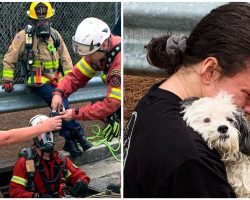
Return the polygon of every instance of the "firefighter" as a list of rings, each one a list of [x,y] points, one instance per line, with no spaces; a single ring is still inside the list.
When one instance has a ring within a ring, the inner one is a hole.
[[[90,179],[84,172],[75,165],[72,162],[69,158],[56,151],[55,150],[55,145],[53,139],[53,132],[47,132],[33,139],[34,145],[30,147],[23,149],[14,167],[13,174],[10,184],[9,191],[10,197],[15,198],[61,198],[66,196],[65,191],[68,184],[71,189],[72,187],[77,196],[86,194],[88,190],[88,186]],[[34,126],[40,123],[44,123],[42,121],[48,118],[44,115],[37,115],[30,120],[30,124]]]
[[[120,131],[119,122],[121,99],[121,38],[112,34],[109,27],[106,23],[99,19],[91,17],[83,20],[79,25],[74,36],[73,35],[72,42],[74,51],[82,57],[80,61],[74,66],[72,72],[68,73],[58,85],[54,92],[51,107],[54,109],[60,109],[62,103],[62,99],[67,97],[79,88],[85,86],[89,80],[95,76],[99,70],[104,72],[101,75],[102,80],[107,84],[107,94],[105,100],[89,104],[78,109],[78,108],[69,109],[62,113],[65,120],[99,120],[107,118],[109,123],[106,129],[110,141],[114,136],[117,137]]]
[[[17,33],[3,60],[3,77],[2,79],[3,83],[2,87],[7,92],[11,92],[14,88],[13,82],[15,67],[18,61],[21,60],[24,64],[23,70],[26,84],[27,84],[32,92],[39,96],[50,106],[51,104],[53,90],[61,79],[65,75],[72,70],[72,61],[66,46],[60,34],[56,30],[51,27],[51,19],[55,12],[50,3],[48,2],[32,2],[28,11],[27,14],[33,25],[27,25],[24,30]],[[60,133],[65,139],[65,144],[63,148],[65,151],[69,151],[73,156],[81,155],[81,152],[73,138],[77,135],[81,139],[80,143],[84,151],[85,151],[91,147],[91,145],[88,141],[84,139],[83,130],[79,123],[73,120],[69,121],[64,121]],[[63,98],[63,104],[66,109],[70,106],[67,99]]]

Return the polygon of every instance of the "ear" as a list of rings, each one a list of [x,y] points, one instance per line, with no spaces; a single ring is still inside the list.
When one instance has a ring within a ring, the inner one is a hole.
[[[250,155],[250,130],[247,122],[245,118],[237,113],[238,114],[234,113],[234,114],[236,121],[236,127],[239,131],[240,133],[239,138],[239,142],[240,152],[241,152],[247,155]]]
[[[202,63],[201,72],[200,71],[201,77],[201,79],[204,84],[210,84],[212,80],[213,81],[217,76],[218,79],[218,69],[220,69],[220,67],[218,63],[218,60],[214,57],[209,57],[205,59]]]

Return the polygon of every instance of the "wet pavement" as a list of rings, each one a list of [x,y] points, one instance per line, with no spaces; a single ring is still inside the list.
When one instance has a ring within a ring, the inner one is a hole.
[[[121,172],[121,163],[114,159],[114,157],[110,157],[96,162],[80,166],[79,167],[90,177],[91,181],[89,186],[93,189],[100,192],[104,192],[109,184],[113,183],[114,184],[120,184]],[[117,157],[120,158],[120,156]]]

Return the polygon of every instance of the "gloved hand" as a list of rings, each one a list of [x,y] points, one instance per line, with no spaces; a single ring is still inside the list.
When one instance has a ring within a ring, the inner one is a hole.
[[[38,194],[38,198],[54,198],[48,194]]]
[[[102,134],[103,134],[106,139],[107,137],[107,141],[113,141],[111,140],[115,137],[117,138],[120,134],[120,125],[119,121],[120,121],[117,115],[115,114],[111,115],[113,116],[108,117],[108,123],[106,127],[102,130]]]
[[[12,92],[14,88],[13,83],[12,81],[5,80],[4,82],[3,80],[2,89],[5,89],[5,92]]]
[[[62,91],[56,88],[53,93],[52,101],[51,102],[51,106],[52,110],[59,111],[62,109],[63,93]],[[62,92],[59,92],[60,91]]]
[[[77,181],[74,187],[75,193],[76,191],[77,196],[82,195],[88,192],[88,184],[81,180]]]

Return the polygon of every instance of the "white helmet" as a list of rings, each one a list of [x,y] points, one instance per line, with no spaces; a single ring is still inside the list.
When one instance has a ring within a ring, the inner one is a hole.
[[[53,133],[51,132],[46,132],[48,133],[44,133],[34,138],[33,139],[35,146],[41,150],[45,152],[49,153],[54,151],[54,145],[55,147]],[[39,122],[43,121],[49,118],[45,115],[36,115],[30,120],[29,124],[30,126],[34,126],[38,124],[39,124]]]
[[[109,27],[106,23],[101,20],[100,19],[91,17],[92,18],[87,18],[82,21],[78,26],[76,31],[75,36],[72,37],[72,40],[73,50],[80,55],[83,56],[90,54],[98,50],[105,40],[110,37],[111,32]]]
[[[45,115],[37,115],[32,118],[31,119],[29,123],[30,126],[32,126],[36,125],[40,122],[45,120],[49,118]]]

